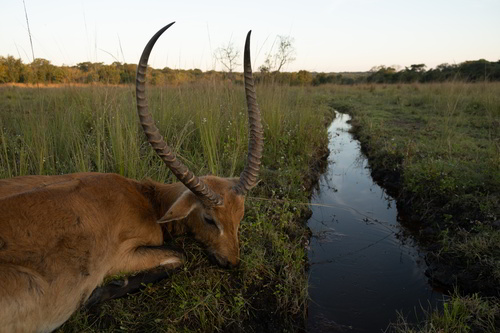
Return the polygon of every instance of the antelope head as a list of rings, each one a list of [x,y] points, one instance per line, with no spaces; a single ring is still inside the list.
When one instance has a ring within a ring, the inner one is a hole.
[[[239,262],[239,246],[238,229],[244,214],[244,204],[245,194],[256,185],[262,152],[263,144],[263,133],[259,108],[257,104],[250,61],[250,31],[246,38],[244,57],[244,75],[249,124],[249,140],[247,161],[244,169],[239,178],[224,178],[213,176],[197,177],[182,163],[178,160],[159,132],[148,109],[145,84],[148,59],[153,46],[162,33],[171,26],[174,22],[159,30],[146,45],[138,65],[136,79],[136,88],[137,108],[141,124],[149,142],[160,157],[183,185],[179,183],[174,184],[161,195],[163,199],[161,205],[165,205],[158,223],[182,223],[201,242],[206,246],[209,252],[221,266],[236,266]]]

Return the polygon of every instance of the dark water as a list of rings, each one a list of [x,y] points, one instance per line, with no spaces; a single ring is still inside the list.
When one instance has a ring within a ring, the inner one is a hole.
[[[309,332],[380,332],[385,330],[391,321],[395,322],[398,310],[411,320],[415,320],[415,313],[422,317],[422,308],[434,307],[437,302],[442,299],[442,295],[431,288],[424,274],[425,264],[422,256],[413,245],[411,240],[398,238],[400,227],[397,217],[396,203],[371,178],[366,159],[360,151],[360,144],[347,132],[350,126],[347,122],[350,116],[337,113],[337,117],[329,128],[330,138],[329,167],[320,180],[319,190],[314,194],[311,207],[313,214],[308,223],[313,233],[311,240],[309,253],[310,271],[310,298],[307,328]]]

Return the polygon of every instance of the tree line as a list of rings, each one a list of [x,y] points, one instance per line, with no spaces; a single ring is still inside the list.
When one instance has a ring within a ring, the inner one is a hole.
[[[19,59],[9,56],[0,58],[0,83],[19,83],[32,84],[41,83],[45,84],[56,83],[73,83],[88,84],[92,83],[115,84],[131,84],[135,82],[135,78],[137,65],[117,62],[108,65],[101,63],[85,62],[79,63],[75,66],[54,66],[48,60],[38,58],[30,64],[25,64]],[[149,68],[147,74],[148,83],[155,85],[175,85],[186,83],[204,81],[221,81],[228,80],[238,83],[243,82],[243,74],[231,71],[218,72],[213,70],[204,72],[199,69],[173,69],[166,67],[162,69]],[[292,85],[308,85],[312,83],[313,74],[307,71],[289,72],[270,71],[266,70],[255,74],[257,81],[285,83]]]
[[[353,74],[317,73],[303,70],[296,72],[281,72],[277,70],[271,71],[269,67],[261,66],[255,76],[257,82],[268,82],[295,85],[349,84],[366,83],[388,83],[439,82],[457,80],[470,82],[487,81],[500,81],[500,61],[492,62],[481,59],[473,61],[467,61],[457,65],[443,64],[427,70],[425,64],[415,64],[398,71],[393,67],[379,66],[372,68],[370,72]],[[135,81],[136,65],[117,62],[107,65],[102,63],[85,62],[79,63],[75,66],[55,66],[45,59],[38,58],[29,64],[24,64],[21,59],[17,59],[11,56],[0,57],[0,83],[21,83],[32,84],[41,83],[45,84],[54,83],[74,83],[131,84]],[[186,83],[204,81],[221,81],[228,80],[238,83],[244,82],[242,73],[233,72],[203,71],[197,69],[181,70],[166,67],[162,69],[149,68],[148,73],[148,82],[154,85],[176,85]]]
[[[117,62],[107,65],[100,62],[87,62],[79,63],[75,66],[56,66],[51,64],[49,60],[37,58],[30,64],[25,64],[19,59],[10,56],[6,57],[0,57],[0,83],[25,83],[29,84],[44,83],[75,83],[88,84],[92,83],[115,84],[134,84],[137,65]],[[195,81],[201,77],[208,78],[221,75],[221,73],[210,71],[203,73],[200,69],[184,70],[174,70],[167,67],[163,69],[154,69],[150,68],[148,72],[148,78],[149,82],[155,85],[168,84],[166,83],[174,84]]]
[[[418,82],[422,83],[431,82],[458,81],[474,82],[493,81],[500,81],[500,60],[496,62],[492,62],[482,59],[478,60],[468,61],[458,64],[442,64],[427,70],[425,64],[415,64],[402,70],[398,71],[393,67],[378,66],[372,69],[366,79],[367,83],[409,83]]]

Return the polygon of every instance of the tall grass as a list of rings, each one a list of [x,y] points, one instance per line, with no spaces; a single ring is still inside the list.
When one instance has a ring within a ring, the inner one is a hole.
[[[188,253],[188,262],[184,268],[162,283],[149,287],[138,295],[104,304],[97,314],[77,312],[60,331],[110,331],[121,330],[177,332],[258,329],[268,321],[292,331],[297,330],[305,313],[307,296],[307,277],[305,270],[307,230],[301,219],[307,195],[302,186],[316,148],[327,144],[327,136],[324,121],[331,112],[322,93],[309,88],[274,86],[259,86],[257,90],[258,101],[261,107],[265,136],[260,182],[247,199],[246,215],[240,230],[242,263],[238,269],[229,271],[210,265],[202,249],[188,238],[180,237],[172,241]],[[133,87],[90,87],[43,88],[39,93],[27,88],[0,88],[0,177],[11,177],[32,174],[49,175],[84,171],[113,172],[136,179],[148,177],[158,181],[173,182],[175,178],[150,148],[139,125],[136,113]],[[150,110],[165,139],[182,161],[198,175],[211,173],[221,176],[239,176],[246,158],[248,136],[246,103],[243,86],[209,83],[164,88],[151,88],[148,95]],[[287,204],[277,204],[274,199],[280,199]]]
[[[160,179],[166,174],[158,170],[163,168],[145,141],[137,120],[133,88],[101,87],[90,87],[44,89],[42,95],[29,88],[0,88],[0,116],[2,147],[0,177],[10,177],[31,174],[55,174],[86,171],[115,172],[133,178],[148,176]],[[184,86],[175,88],[154,88],[150,90],[149,102],[154,118],[166,139],[184,162],[201,174],[210,173],[225,176],[234,176],[242,169],[247,147],[247,115],[243,89],[239,86],[226,86],[221,84]],[[322,128],[314,129],[324,114],[323,110],[315,110],[317,102],[306,88],[292,88],[281,86],[271,86],[259,91],[259,103],[262,110],[266,139],[266,153],[263,160],[273,161],[284,154],[294,154],[302,152],[321,137]]]

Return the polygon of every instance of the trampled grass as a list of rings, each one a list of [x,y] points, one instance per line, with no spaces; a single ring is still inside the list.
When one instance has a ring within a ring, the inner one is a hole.
[[[64,332],[148,331],[154,332],[265,331],[284,330],[295,331],[305,312],[307,296],[307,276],[305,272],[307,230],[302,220],[304,203],[309,200],[302,186],[317,147],[326,145],[325,117],[332,117],[330,109],[319,91],[308,88],[273,86],[260,86],[256,91],[262,112],[265,135],[265,144],[260,184],[252,190],[246,202],[246,214],[240,230],[242,262],[238,269],[224,270],[209,263],[201,247],[187,237],[180,237],[172,241],[187,252],[187,264],[163,282],[148,286],[142,293],[105,303],[98,310],[77,312],[59,331]],[[11,87],[0,88],[0,177],[39,174],[51,175],[83,171],[113,172],[136,179],[151,178],[158,181],[173,182],[175,178],[150,148],[138,124],[133,87],[90,86],[40,89]],[[237,176],[243,169],[247,148],[247,118],[243,87],[238,85],[210,84],[195,84],[178,87],[149,89],[149,106],[162,133],[184,163],[198,175],[212,173],[221,176]],[[274,199],[282,200],[278,205]]]

